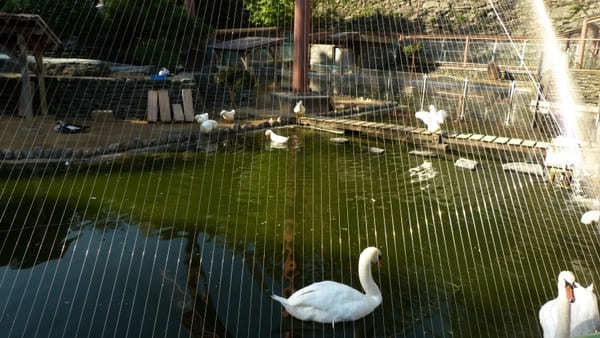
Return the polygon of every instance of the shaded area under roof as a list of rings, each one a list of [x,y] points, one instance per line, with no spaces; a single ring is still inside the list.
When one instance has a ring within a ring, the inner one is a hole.
[[[278,44],[284,40],[284,38],[264,37],[246,37],[212,44],[210,47],[219,50],[244,51],[259,48],[267,47]]]
[[[41,49],[42,50],[50,48],[59,48],[63,45],[60,40],[43,20],[40,16],[29,14],[22,14],[0,13],[0,45],[10,51],[18,49],[19,36],[23,37],[27,50],[32,51]]]

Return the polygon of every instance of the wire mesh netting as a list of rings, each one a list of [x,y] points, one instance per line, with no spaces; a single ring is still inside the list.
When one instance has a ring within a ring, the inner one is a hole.
[[[552,139],[563,133],[565,116],[559,114],[557,91],[539,25],[533,24],[531,1],[458,1],[455,5],[426,1],[310,1],[211,0],[0,0],[0,296],[0,337],[15,337],[530,337],[543,335],[538,310],[555,297],[558,274],[569,269],[583,286],[600,281],[598,227],[579,222],[584,212],[598,207],[595,170],[592,182],[582,187],[574,183],[572,169],[543,166]],[[578,104],[570,109],[578,118],[590,154],[597,154],[598,106],[598,28],[592,19],[588,32],[561,30],[556,45],[566,57]],[[584,12],[591,18],[596,7],[586,0],[577,6],[548,7],[552,15],[566,11],[572,23]],[[303,3],[310,7],[309,32],[294,32],[295,12]],[[431,128],[414,114],[445,110],[440,129]],[[379,266],[363,259],[367,246],[380,249]],[[285,308],[272,295],[288,298],[294,294],[300,301]],[[306,93],[295,90],[300,72],[307,74]],[[297,67],[303,54],[308,64]]]

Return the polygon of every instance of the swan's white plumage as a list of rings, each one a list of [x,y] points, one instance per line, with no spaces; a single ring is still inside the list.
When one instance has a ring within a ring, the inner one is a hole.
[[[592,210],[587,212],[582,215],[581,219],[581,223],[588,225],[594,223],[599,223],[600,221],[600,211],[596,210]]]
[[[273,132],[273,131],[269,129],[265,131],[265,135],[270,139],[271,143],[282,144],[287,142],[289,138],[281,135],[279,135]]]
[[[597,332],[600,328],[600,319],[598,309],[597,299],[593,291],[593,284],[585,288],[574,282],[574,276],[571,272],[565,271],[560,273],[558,283],[559,293],[558,297],[547,302],[540,308],[539,314],[539,318],[544,334],[544,338],[558,338],[583,335]],[[567,277],[567,281],[571,282],[576,286],[573,291],[575,301],[571,304],[563,292],[565,275]],[[568,328],[566,332],[560,328]]]
[[[304,114],[306,110],[303,104],[302,100],[301,100],[299,101],[298,101],[293,110],[296,114],[302,115]]]
[[[203,121],[200,125],[200,129],[201,133],[208,134],[212,132],[217,126],[218,125],[216,121],[212,120],[205,120],[207,121]]]
[[[209,117],[208,113],[202,113],[204,114],[199,114],[195,115],[194,120],[195,118],[196,122],[201,123],[208,120],[209,118]]]
[[[236,111],[234,110],[229,111],[223,110],[220,112],[220,116],[225,120],[231,122],[233,122],[235,118]]]
[[[429,106],[429,111],[419,111],[415,113],[415,117],[423,121],[427,126],[428,131],[435,132],[441,129],[441,124],[443,124],[448,114],[443,110],[436,110],[433,104]]]
[[[364,294],[353,288],[343,284],[331,281],[326,281],[314,283],[297,291],[287,299],[273,294],[273,299],[281,303],[293,317],[303,320],[334,324],[338,322],[357,320],[371,313],[375,308],[381,304],[382,297],[378,287],[372,279],[371,264],[377,262],[380,258],[381,253],[377,248],[369,247],[362,251],[359,261],[359,275],[361,283],[366,292]]]

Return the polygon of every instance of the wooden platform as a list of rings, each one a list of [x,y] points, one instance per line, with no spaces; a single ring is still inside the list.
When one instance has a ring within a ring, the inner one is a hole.
[[[429,132],[423,128],[416,128],[402,125],[371,122],[346,119],[340,119],[313,117],[302,117],[297,120],[299,124],[327,130],[338,130],[358,132],[387,139],[406,142],[416,144],[426,148],[442,150],[454,150],[473,151],[477,149],[485,149],[512,152],[523,154],[527,154],[545,156],[545,151],[547,146],[547,142],[540,142],[529,140],[524,141],[519,138],[513,138],[476,134],[449,132],[443,139],[443,144],[439,143],[439,134]]]

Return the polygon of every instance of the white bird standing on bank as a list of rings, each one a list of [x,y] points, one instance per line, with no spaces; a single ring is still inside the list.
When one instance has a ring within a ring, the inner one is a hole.
[[[270,129],[269,129],[265,131],[265,135],[269,140],[270,138],[271,143],[278,144],[283,144],[288,142],[289,137],[282,136],[275,133]]]
[[[293,110],[295,114],[300,116],[304,115],[304,114],[306,110],[303,104],[302,100],[298,101]]]
[[[591,224],[596,223],[596,224],[600,223],[600,211],[596,210],[592,210],[587,212],[582,215],[581,219],[581,223],[588,225]]]
[[[164,67],[160,68],[160,69],[158,73],[159,76],[166,76],[168,77],[170,73],[168,69]]]
[[[199,114],[194,117],[196,121],[200,124],[200,129],[201,133],[206,134],[208,134],[212,132],[217,126],[218,125],[216,121],[208,119],[208,113],[203,113],[205,114]]]
[[[539,314],[539,318],[544,334],[544,338],[559,338],[582,335],[596,332],[600,327],[600,321],[596,296],[593,292],[593,284],[586,288],[581,287],[575,280],[574,274],[569,271],[562,271],[558,277],[558,297],[545,303],[540,309]]]
[[[235,118],[235,114],[236,114],[235,110],[228,111],[224,110],[223,109],[220,113],[220,116],[225,120],[229,122],[233,122]]]
[[[331,281],[324,281],[312,284],[297,291],[287,299],[276,295],[272,295],[273,299],[281,303],[292,316],[301,320],[313,321],[323,323],[330,323],[334,326],[336,322],[352,321],[357,320],[371,313],[382,301],[382,295],[372,276],[371,269],[371,263],[381,263],[381,251],[374,247],[368,247],[362,251],[359,260],[359,276],[360,282],[366,294],[364,294],[353,288],[343,284]]]
[[[429,106],[429,111],[419,111],[415,113],[415,117],[423,121],[427,126],[428,132],[435,132],[441,129],[441,124],[443,124],[448,114],[443,110],[436,110],[433,104]]]

